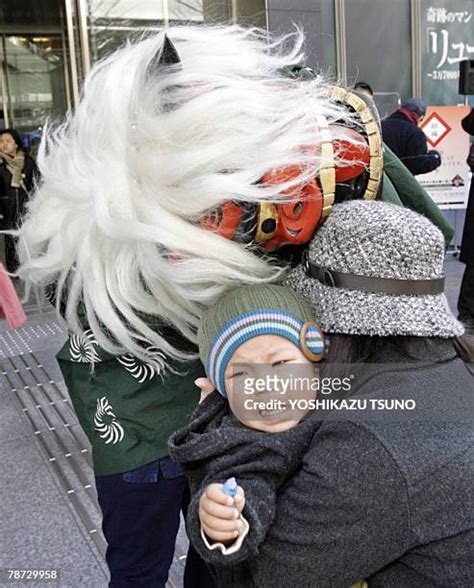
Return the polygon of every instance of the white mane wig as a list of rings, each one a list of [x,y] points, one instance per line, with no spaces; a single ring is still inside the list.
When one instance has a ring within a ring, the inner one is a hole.
[[[130,352],[142,359],[166,366],[161,353],[181,360],[191,356],[170,344],[151,323],[171,325],[192,342],[201,312],[228,289],[243,284],[275,280],[281,273],[279,267],[245,247],[200,227],[197,219],[226,200],[257,202],[278,200],[280,188],[259,182],[265,172],[278,167],[303,164],[301,181],[314,175],[321,163],[313,151],[300,148],[318,143],[318,115],[324,115],[330,123],[348,116],[327,98],[325,85],[320,78],[304,82],[283,77],[279,69],[303,61],[301,32],[272,41],[266,32],[234,26],[218,27],[171,27],[117,51],[95,66],[86,80],[81,101],[64,125],[45,130],[38,159],[42,177],[20,232],[21,277],[31,284],[57,284],[57,305],[67,300],[66,319],[73,332],[83,332],[77,311],[82,309],[98,343],[110,353]],[[159,65],[166,32],[182,60],[179,65]]]

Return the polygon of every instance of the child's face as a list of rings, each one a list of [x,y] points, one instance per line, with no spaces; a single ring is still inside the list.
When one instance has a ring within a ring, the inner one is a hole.
[[[230,407],[235,416],[247,427],[271,433],[276,433],[288,430],[297,425],[310,409],[291,410],[288,400],[292,391],[283,396],[272,390],[256,391],[247,395],[244,391],[245,382],[268,376],[284,377],[284,374],[288,375],[290,368],[281,368],[285,365],[299,364],[297,373],[298,377],[314,378],[317,373],[316,365],[309,361],[298,347],[286,339],[276,335],[262,335],[254,338],[241,345],[233,354],[227,366],[225,374],[225,381],[226,391]],[[246,410],[247,406],[252,406],[251,410]],[[284,403],[286,408],[281,408]],[[316,394],[312,393],[313,399]]]

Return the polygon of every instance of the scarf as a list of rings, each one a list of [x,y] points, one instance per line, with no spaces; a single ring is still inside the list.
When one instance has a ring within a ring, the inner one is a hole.
[[[25,154],[22,150],[18,150],[14,156],[8,155],[0,151],[0,157],[5,161],[7,169],[11,174],[11,181],[10,186],[13,188],[21,188],[26,191],[27,191],[26,187],[23,180],[22,174],[24,166],[25,160]]]
[[[401,108],[397,111],[401,113],[412,122],[417,125],[418,125],[418,115],[414,112],[406,108]]]

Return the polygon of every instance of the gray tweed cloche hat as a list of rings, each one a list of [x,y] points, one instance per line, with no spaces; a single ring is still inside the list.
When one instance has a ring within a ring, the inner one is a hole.
[[[315,317],[325,332],[346,334],[380,336],[403,335],[450,338],[461,335],[464,331],[462,326],[451,313],[444,291],[443,263],[445,242],[442,233],[426,218],[408,209],[378,201],[350,201],[335,206],[331,215],[309,244],[304,261],[290,272],[285,283],[304,296],[313,306]]]

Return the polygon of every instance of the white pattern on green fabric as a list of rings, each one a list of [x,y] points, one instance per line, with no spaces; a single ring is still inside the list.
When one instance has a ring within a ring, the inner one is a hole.
[[[97,363],[101,361],[101,359],[97,351],[96,347],[98,344],[92,331],[90,330],[86,330],[81,335],[71,334],[70,339],[70,357],[73,362],[86,363]]]
[[[160,370],[155,366],[150,363],[145,362],[137,358],[131,354],[129,353],[117,357],[118,362],[125,367],[125,368],[133,377],[137,379],[139,383],[143,383],[147,380],[151,380],[156,376],[160,374]],[[166,358],[165,354],[155,347],[150,346],[147,350],[148,353],[153,353],[155,357],[164,359]]]
[[[104,397],[97,399],[97,406],[94,420],[95,430],[98,432],[101,439],[105,440],[105,444],[113,444],[120,443],[124,437],[124,430],[122,426],[117,420],[112,407],[105,395]]]

